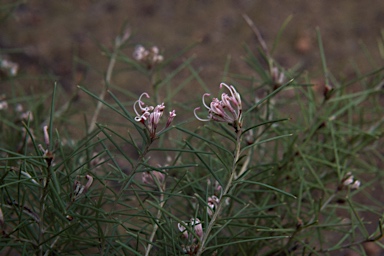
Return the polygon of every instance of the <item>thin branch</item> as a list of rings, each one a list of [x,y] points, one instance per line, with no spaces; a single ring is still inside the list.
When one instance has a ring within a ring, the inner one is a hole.
[[[230,190],[234,188],[233,181],[234,181],[237,174],[236,173],[237,163],[240,157],[241,141],[241,136],[242,132],[240,128],[237,132],[237,136],[235,152],[232,167],[231,173],[229,179],[221,197],[217,208],[212,216],[211,220],[208,225],[207,229],[205,231],[200,243],[200,246],[196,254],[197,256],[202,255],[205,249],[205,247],[211,232],[213,228],[217,221],[217,220],[221,213],[225,204],[226,204],[226,200],[223,200],[224,197],[229,194]]]
[[[128,28],[125,33],[122,37],[118,36],[115,41],[113,52],[108,66],[105,78],[104,87],[103,85],[102,91],[99,96],[99,100],[96,107],[95,111],[92,117],[88,131],[88,133],[90,133],[94,130],[96,126],[96,122],[100,112],[103,105],[102,101],[104,101],[105,96],[111,82],[112,75],[113,71],[119,51],[120,47],[128,40],[130,36],[130,32]]]

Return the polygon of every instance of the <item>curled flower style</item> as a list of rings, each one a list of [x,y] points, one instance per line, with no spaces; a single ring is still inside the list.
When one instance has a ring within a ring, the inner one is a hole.
[[[134,103],[134,110],[136,114],[135,121],[144,123],[148,118],[150,115],[150,111],[154,110],[152,106],[145,106],[145,103],[141,100],[143,96],[147,96],[145,97],[150,98],[148,94],[146,93],[142,93],[138,100]],[[139,111],[137,109],[137,105],[140,110],[140,114]]]
[[[219,122],[225,122],[229,124],[234,127],[237,132],[242,126],[242,106],[240,94],[236,90],[233,85],[229,86],[224,83],[220,83],[220,89],[224,86],[230,91],[230,96],[226,93],[222,93],[220,101],[218,98],[213,98],[211,103],[208,105],[205,101],[205,97],[211,95],[207,93],[203,94],[202,99],[203,104],[206,109],[208,109],[208,118],[204,119],[200,118],[195,112],[201,108],[199,107],[195,108],[194,113],[196,118],[201,121],[211,121],[211,120]]]
[[[158,125],[163,114],[165,108],[164,103],[160,104],[155,107],[151,106],[146,106],[142,99],[143,96],[150,98],[148,94],[144,92],[135,103],[133,107],[136,115],[135,121],[140,122],[146,127],[150,135],[151,139],[156,139],[157,129]],[[163,129],[168,128],[172,122],[177,113],[173,110],[169,113],[169,117],[165,126]]]

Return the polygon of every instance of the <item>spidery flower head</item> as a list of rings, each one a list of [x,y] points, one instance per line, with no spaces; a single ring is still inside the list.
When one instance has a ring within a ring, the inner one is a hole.
[[[135,103],[133,107],[136,115],[135,121],[140,122],[146,127],[150,135],[151,139],[155,139],[157,134],[158,134],[157,129],[158,125],[163,114],[165,107],[163,102],[155,107],[151,106],[147,106],[142,100],[142,97],[150,98],[148,93],[144,92]],[[172,110],[169,115],[166,125],[163,129],[168,128],[171,123],[176,115],[175,110]]]
[[[205,119],[199,117],[195,112],[201,107],[195,108],[194,113],[196,118],[201,121],[210,121],[225,122],[234,127],[237,132],[242,126],[242,106],[240,94],[236,90],[233,85],[229,86],[224,83],[220,83],[220,89],[224,86],[229,90],[230,94],[222,93],[220,101],[218,98],[213,98],[210,104],[208,105],[205,100],[205,96],[210,96],[210,94],[206,93],[202,95],[202,101],[204,106],[208,111],[208,117]]]
[[[133,53],[133,57],[138,61],[146,65],[148,69],[150,69],[157,64],[162,62],[164,58],[163,57],[163,56],[159,54],[159,48],[156,46],[151,47],[150,49],[146,49],[145,47],[141,45],[137,45]]]

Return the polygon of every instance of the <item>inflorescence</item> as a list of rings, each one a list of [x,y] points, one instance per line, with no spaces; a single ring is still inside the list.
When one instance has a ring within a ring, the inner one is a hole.
[[[242,126],[242,106],[240,94],[236,90],[233,85],[229,86],[224,83],[220,83],[220,89],[224,86],[230,91],[230,96],[226,93],[222,93],[220,101],[218,98],[213,98],[210,104],[208,105],[205,100],[205,96],[210,96],[210,94],[208,93],[203,94],[202,99],[203,105],[208,111],[208,117],[205,119],[199,117],[195,112],[201,108],[199,107],[195,108],[194,113],[196,118],[201,121],[210,121],[225,122],[234,127],[236,131],[239,131]]]
[[[136,114],[135,121],[140,122],[146,127],[149,133],[152,140],[154,140],[159,132],[157,132],[157,128],[165,108],[164,103],[160,104],[155,107],[151,106],[147,106],[142,100],[143,96],[150,98],[148,94],[144,91],[134,105],[134,110]],[[161,131],[169,127],[171,123],[176,115],[175,110],[172,110],[169,115],[167,122],[165,126]]]

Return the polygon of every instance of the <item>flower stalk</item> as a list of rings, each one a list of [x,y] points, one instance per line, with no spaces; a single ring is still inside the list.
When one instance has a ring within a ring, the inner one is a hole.
[[[130,37],[131,33],[129,28],[127,28],[122,36],[118,36],[115,40],[113,52],[109,62],[106,74],[105,79],[104,85],[101,92],[99,96],[99,100],[96,107],[95,111],[93,115],[88,129],[88,133],[91,133],[96,127],[96,122],[101,110],[105,96],[111,82],[113,70],[115,66],[118,55],[120,49],[124,44]]]
[[[49,183],[51,179],[52,175],[52,164],[54,157],[53,151],[52,153],[50,149],[51,148],[50,139],[48,130],[48,126],[44,126],[43,129],[44,136],[44,140],[46,147],[45,149],[41,144],[37,145],[42,152],[47,165],[46,168],[47,176],[42,181],[42,190],[40,200],[40,207],[39,212],[40,216],[39,229],[39,242],[42,242],[44,239],[45,229],[44,224],[45,218],[44,220],[45,215],[46,205],[46,199],[48,195],[49,187]],[[43,255],[43,247],[44,246],[40,245],[39,250],[39,255]]]
[[[204,251],[209,237],[211,232],[217,221],[223,209],[226,204],[226,200],[223,200],[223,198],[230,194],[231,190],[233,190],[235,186],[233,183],[235,180],[237,176],[236,170],[237,168],[237,163],[240,157],[241,147],[241,130],[236,131],[236,142],[233,162],[232,165],[231,172],[227,183],[223,191],[222,196],[220,199],[220,201],[217,206],[205,231],[204,232],[203,236],[201,239],[199,248],[196,255],[201,255]]]
[[[206,229],[200,241],[200,245],[196,254],[197,255],[201,255],[204,251],[212,230],[217,222],[218,219],[221,214],[223,209],[226,204],[224,197],[228,196],[235,186],[234,182],[238,176],[236,171],[241,152],[242,129],[242,104],[240,95],[233,86],[229,86],[224,83],[220,83],[220,88],[225,87],[230,91],[230,95],[222,93],[220,101],[218,98],[213,98],[212,102],[208,105],[205,101],[205,97],[210,95],[205,93],[202,98],[203,104],[208,111],[208,119],[203,119],[197,116],[196,111],[200,108],[195,108],[194,112],[197,119],[201,121],[208,121],[225,122],[234,127],[236,135],[236,140],[231,169],[227,183],[217,204],[213,213]],[[212,213],[210,208],[210,213]]]
[[[166,190],[165,176],[163,173],[156,171],[152,171],[150,172],[144,172],[142,175],[142,179],[143,183],[149,184],[151,183],[156,184],[160,193],[159,200],[159,208],[157,211],[156,215],[156,219],[152,221],[154,221],[153,228],[151,234],[149,238],[148,246],[146,248],[145,252],[145,256],[151,255],[150,254],[150,252],[153,247],[152,243],[159,227],[157,223],[160,219],[162,215],[162,210],[161,210],[164,206],[165,202],[164,197],[165,188]]]

